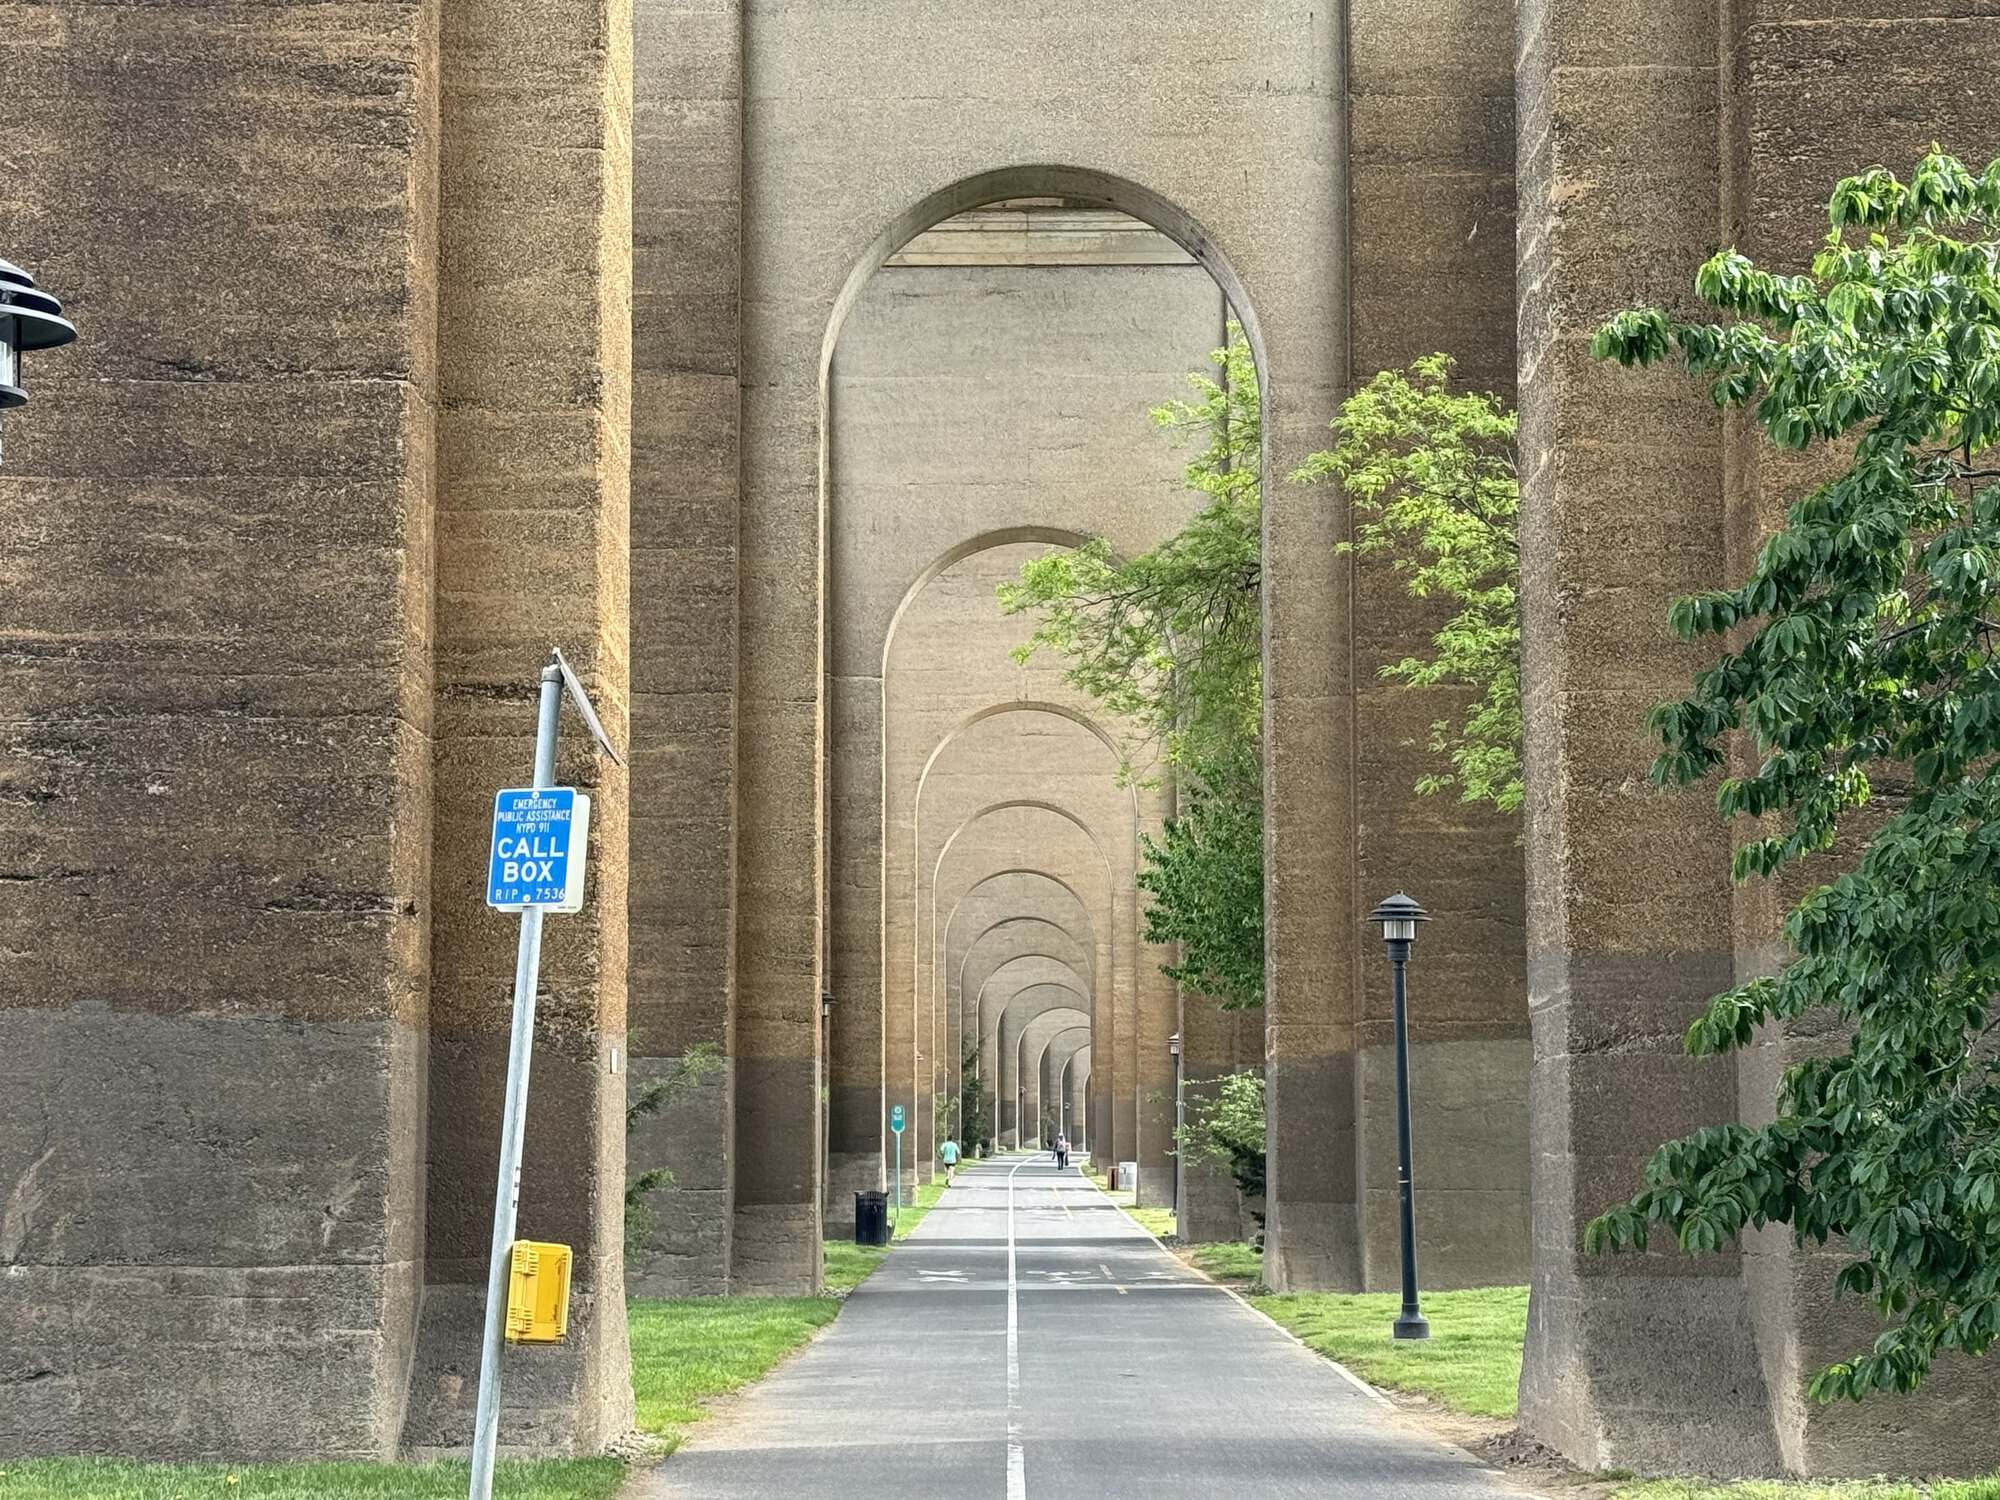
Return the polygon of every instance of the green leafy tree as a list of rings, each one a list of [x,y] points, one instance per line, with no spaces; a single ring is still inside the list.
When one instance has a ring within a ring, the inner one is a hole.
[[[1701,267],[1695,289],[1729,321],[1681,323],[1656,310],[1624,312],[1596,335],[1595,353],[1630,365],[1658,362],[1675,349],[1721,407],[1745,409],[1780,449],[1823,451],[1828,478],[1797,496],[1741,586],[1679,599],[1669,617],[1680,636],[1728,639],[1686,698],[1655,710],[1656,782],[1681,785],[1727,769],[1735,746],[1751,752],[1717,792],[1723,816],[1763,820],[1735,854],[1736,878],[1771,877],[1832,848],[1842,831],[1866,841],[1865,853],[1796,903],[1785,924],[1790,964],[1716,996],[1686,1036],[1696,1056],[1744,1047],[1762,1026],[1823,1012],[1847,1045],[1787,1069],[1769,1126],[1717,1125],[1663,1146],[1648,1164],[1643,1191],[1588,1226],[1587,1247],[1644,1246],[1649,1225],[1666,1225],[1687,1251],[1718,1251],[1748,1226],[1786,1224],[1800,1243],[1842,1242],[1855,1256],[1838,1277],[1842,1289],[1869,1297],[1889,1325],[1870,1349],[1818,1372],[1809,1389],[1820,1400],[1918,1388],[1939,1351],[1986,1352],[2000,1327],[2000,1096],[1993,1033],[2000,958],[2000,671],[1994,652],[2000,555],[2000,276],[2000,162],[1979,174],[1933,150],[1906,184],[1879,167],[1841,182],[1830,199],[1831,230],[1808,275],[1776,275],[1727,250]],[[1872,832],[1850,825],[1878,784],[1890,793]]]
[[[1213,1092],[1195,1095],[1189,1102],[1186,1121],[1176,1133],[1176,1144],[1189,1160],[1210,1160],[1228,1169],[1239,1191],[1248,1199],[1261,1198],[1265,1192],[1267,1131],[1265,1079],[1258,1071],[1230,1073],[1210,1082],[1215,1085]]]
[[[1333,448],[1312,456],[1292,477],[1302,483],[1336,480],[1343,486],[1354,520],[1354,538],[1340,550],[1363,555],[1388,554],[1412,597],[1447,600],[1457,611],[1434,634],[1429,652],[1382,666],[1381,676],[1416,687],[1454,686],[1473,690],[1464,712],[1432,723],[1430,749],[1446,768],[1420,777],[1415,788],[1424,795],[1455,787],[1465,803],[1490,803],[1504,812],[1518,812],[1523,796],[1521,761],[1518,489],[1515,462],[1517,416],[1495,395],[1451,389],[1452,358],[1436,353],[1401,371],[1382,371],[1344,402],[1332,426],[1339,439]]]
[[[1159,839],[1141,834],[1142,865],[1136,884],[1150,898],[1143,919],[1147,942],[1179,947],[1180,961],[1162,967],[1168,976],[1188,988],[1214,998],[1225,1009],[1253,1008],[1262,1003],[1264,974],[1264,916],[1261,767],[1252,745],[1238,745],[1184,764],[1179,783],[1179,811],[1165,825]]]
[[[1188,486],[1208,499],[1176,534],[1146,553],[1120,562],[1101,538],[1033,560],[998,592],[1005,613],[1034,612],[1037,626],[1015,657],[1024,663],[1044,648],[1067,659],[1066,679],[1127,725],[1126,772],[1162,753],[1169,762],[1229,751],[1257,739],[1261,716],[1261,601],[1260,409],[1254,362],[1241,329],[1232,323],[1227,345],[1210,356],[1218,373],[1189,376],[1195,400],[1169,403],[1152,411],[1152,421],[1171,432],[1195,434],[1202,444],[1184,470]]]
[[[960,1117],[964,1123],[964,1137],[960,1145],[970,1147],[992,1140],[992,1129],[987,1097],[979,1077],[979,1044],[975,1037],[966,1044],[961,1066]]]
[[[1233,1007],[1261,1004],[1263,969],[1261,722],[1261,424],[1255,365],[1240,326],[1230,325],[1227,345],[1210,355],[1214,372],[1189,376],[1193,399],[1168,403],[1149,413],[1157,426],[1198,443],[1185,471],[1186,483],[1205,503],[1181,530],[1147,553],[1121,563],[1101,539],[1031,561],[999,594],[1007,613],[1035,612],[1038,624],[1016,659],[1047,649],[1067,659],[1066,679],[1128,726],[1122,771],[1131,778],[1142,759],[1178,767],[1181,810],[1156,839],[1145,839],[1139,886],[1148,893],[1147,940],[1181,947],[1182,961],[1165,969],[1172,977]]]
[[[684,1093],[724,1067],[725,1060],[721,1045],[712,1041],[695,1044],[664,1073],[628,1094],[625,1117],[628,1140],[642,1121],[665,1110]],[[624,1191],[625,1243],[628,1250],[644,1242],[652,1227],[651,1197],[675,1181],[671,1168],[656,1165],[629,1178]]]

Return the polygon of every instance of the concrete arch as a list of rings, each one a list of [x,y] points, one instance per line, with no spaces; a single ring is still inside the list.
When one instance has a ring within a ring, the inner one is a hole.
[[[1032,805],[1013,805],[970,819],[936,870],[935,880],[918,887],[913,992],[920,1053],[948,1066],[962,1053],[964,1014],[953,1017],[941,978],[952,970],[951,916],[966,893],[989,874],[1033,859],[1037,868],[1060,875],[1081,897],[1098,939],[1091,971],[1096,1006],[1105,1011],[1130,988],[1127,975],[1134,961],[1132,924],[1120,914],[1120,893],[1131,888],[1130,866],[1108,858],[1083,822],[1060,811]],[[919,1089],[926,1076],[919,1067]]]
[[[1067,1121],[1067,1096],[1063,1087],[1063,1078],[1071,1057],[1089,1043],[1091,1027],[1079,1022],[1056,1028],[1037,1048],[1032,1030],[1024,1036],[1024,1044],[1033,1055],[1026,1068],[1037,1081],[1042,1099],[1049,1104],[1060,1127]]]
[[[1003,1014],[1003,1032],[1010,1029],[1016,1032],[1010,1052],[1017,1097],[1025,1102],[1025,1113],[1017,1117],[1024,1134],[1021,1144],[1029,1144],[1038,1139],[1047,1101],[1040,1072],[1041,1054],[1052,1034],[1073,1025],[1090,1025],[1089,1012],[1072,1004],[1064,1004],[1057,995],[1039,993],[1039,988],[1016,997]]]
[[[1130,178],[1088,167],[1050,163],[1006,165],[975,173],[939,187],[891,217],[862,249],[834,299],[822,344],[819,367],[823,431],[828,380],[842,329],[859,296],[886,257],[925,229],[957,214],[1013,198],[1052,195],[1116,210],[1148,223],[1180,245],[1216,282],[1241,321],[1261,375],[1268,368],[1262,331],[1246,286],[1208,228],[1172,199]]]
[[[1091,1073],[1091,1045],[1087,1042],[1070,1057],[1065,1069],[1064,1094],[1070,1105],[1072,1122],[1072,1143],[1078,1150],[1090,1150],[1089,1093]]]
[[[1011,546],[1037,543],[1066,548],[1080,546],[1091,538],[1084,533],[1053,526],[1021,525],[984,532],[948,548],[925,567],[909,585],[892,613],[882,641],[882,667],[885,674],[898,629],[910,607],[932,581],[958,563],[983,552]]]
[[[1108,877],[1111,871],[1111,862],[1097,833],[1084,818],[1058,803],[1043,799],[1027,798],[1012,798],[989,803],[962,819],[944,841],[938,852],[930,873],[933,881],[956,842],[982,819],[1013,810],[1031,810],[1051,813],[1074,825],[1088,840],[1104,862]]]
[[[1100,741],[1116,760],[1119,754],[1117,743],[1091,715],[1079,709],[1053,701],[1014,700],[988,705],[968,715],[952,727],[936,744],[926,761],[918,782],[919,796],[935,764],[959,737],[979,724],[1001,715],[1015,713],[1038,713],[1049,714],[1072,722],[1086,729]]]

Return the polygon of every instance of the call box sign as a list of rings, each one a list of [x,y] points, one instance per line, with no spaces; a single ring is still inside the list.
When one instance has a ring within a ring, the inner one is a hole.
[[[583,896],[590,799],[572,788],[502,789],[495,799],[486,904],[496,909],[517,911],[536,907],[555,912],[579,912]]]

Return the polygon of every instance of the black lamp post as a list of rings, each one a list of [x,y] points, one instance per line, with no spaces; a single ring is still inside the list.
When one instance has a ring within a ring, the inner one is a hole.
[[[1427,1340],[1430,1328],[1419,1309],[1414,1234],[1413,1188],[1406,1001],[1406,969],[1418,923],[1429,919],[1419,904],[1400,891],[1379,904],[1367,919],[1379,924],[1392,968],[1396,1072],[1402,1271],[1402,1308],[1393,1326],[1393,1336],[1400,1340]]]
[[[1184,1124],[1183,1059],[1183,1044],[1181,1032],[1170,1034],[1168,1045],[1174,1071],[1174,1104],[1175,1110],[1173,1144],[1174,1165],[1173,1182],[1173,1206],[1175,1213],[1179,1215],[1182,1192],[1182,1132]]]
[[[61,305],[55,297],[38,288],[34,278],[22,268],[0,258],[0,412],[27,404],[28,396],[21,379],[21,357],[25,352],[60,347],[76,338],[75,327],[61,315]]]

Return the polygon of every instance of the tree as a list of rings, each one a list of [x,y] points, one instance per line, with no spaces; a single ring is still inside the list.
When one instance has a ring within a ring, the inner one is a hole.
[[[1430,749],[1446,767],[1417,780],[1420,795],[1457,787],[1462,802],[1489,802],[1503,812],[1517,812],[1522,803],[1518,508],[1515,450],[1517,418],[1497,395],[1451,390],[1452,358],[1436,353],[1401,371],[1381,371],[1345,402],[1331,426],[1339,439],[1332,449],[1312,455],[1291,477],[1304,483],[1339,480],[1354,516],[1354,539],[1339,550],[1360,555],[1388,554],[1412,597],[1444,599],[1458,611],[1433,636],[1430,654],[1410,656],[1381,668],[1381,676],[1415,687],[1459,686],[1475,694],[1461,715],[1432,723]]]
[[[1939,1351],[1986,1352],[2000,1326],[2000,1096],[1992,1034],[2000,967],[2000,666],[1994,655],[2000,554],[2000,470],[1990,453],[2000,429],[2000,162],[1979,175],[1934,149],[1905,184],[1880,167],[1840,182],[1829,201],[1830,232],[1808,275],[1772,275],[1731,249],[1701,267],[1696,293],[1734,320],[1719,325],[1674,321],[1656,309],[1622,313],[1597,334],[1594,352],[1628,365],[1654,364],[1674,349],[1722,408],[1744,408],[1779,449],[1822,451],[1830,478],[1797,496],[1742,585],[1676,601],[1669,622],[1683,638],[1726,637],[1729,643],[1684,699],[1655,709],[1656,783],[1679,786],[1724,769],[1736,744],[1754,753],[1717,790],[1723,817],[1763,820],[1735,853],[1735,878],[1771,877],[1825,854],[1843,831],[1866,839],[1859,861],[1803,895],[1785,921],[1790,964],[1717,995],[1686,1033],[1691,1054],[1720,1054],[1748,1044],[1761,1026],[1827,1013],[1846,1047],[1789,1067],[1769,1126],[1717,1125],[1659,1148],[1638,1194],[1588,1226],[1588,1248],[1644,1247],[1649,1224],[1668,1226],[1687,1251],[1718,1251],[1749,1225],[1786,1224],[1800,1244],[1841,1241],[1855,1253],[1838,1285],[1868,1298],[1890,1324],[1870,1350],[1819,1371],[1808,1388],[1820,1400],[1918,1388]],[[1871,837],[1850,825],[1879,783],[1889,793]]]
[[[1266,1120],[1265,1081],[1261,1073],[1243,1070],[1207,1081],[1216,1085],[1212,1093],[1197,1094],[1190,1103],[1187,1122],[1176,1131],[1176,1146],[1194,1160],[1212,1160],[1229,1170],[1238,1189],[1247,1200],[1263,1197],[1266,1181]]]
[[[646,1083],[628,1097],[625,1114],[626,1133],[629,1138],[642,1120],[663,1111],[687,1089],[695,1087],[726,1064],[720,1043],[708,1041],[695,1044],[662,1075]],[[624,1191],[625,1241],[628,1250],[644,1242],[653,1223],[649,1199],[656,1192],[672,1184],[674,1178],[671,1169],[660,1165],[629,1178]]]
[[[1254,1008],[1262,1003],[1264,974],[1264,916],[1261,766],[1252,746],[1241,745],[1183,764],[1178,813],[1165,823],[1160,839],[1141,834],[1142,865],[1136,884],[1150,898],[1144,916],[1144,937],[1149,943],[1179,946],[1180,961],[1163,966],[1163,972],[1182,986],[1214,998],[1224,1009]]]
[[[1168,431],[1198,434],[1203,444],[1185,468],[1186,483],[1208,501],[1180,530],[1154,549],[1126,561],[1117,561],[1102,538],[1032,560],[998,594],[1005,613],[1035,612],[1036,629],[1014,656],[1023,663],[1045,648],[1067,659],[1066,679],[1128,726],[1124,771],[1132,775],[1143,759],[1196,760],[1257,741],[1261,719],[1261,598],[1260,408],[1254,363],[1240,327],[1230,324],[1227,345],[1211,354],[1219,379],[1197,372],[1188,378],[1197,400],[1164,404],[1149,415]]]
[[[979,1144],[990,1141],[992,1133],[986,1094],[979,1077],[979,1041],[974,1037],[967,1041],[961,1063],[961,1084],[959,1108],[964,1132],[962,1146],[976,1148]]]
[[[1148,942],[1180,945],[1183,959],[1164,972],[1232,1008],[1261,1004],[1263,980],[1263,888],[1261,732],[1261,424],[1255,365],[1241,328],[1231,323],[1226,346],[1210,355],[1216,373],[1189,376],[1195,400],[1168,403],[1149,413],[1157,426],[1200,442],[1185,470],[1186,484],[1207,500],[1180,531],[1147,553],[1120,563],[1101,539],[1031,561],[999,595],[1008,614],[1035,611],[1039,623],[1016,659],[1047,648],[1067,659],[1066,679],[1128,726],[1121,772],[1133,778],[1142,759],[1177,766],[1181,809],[1156,838],[1144,838],[1139,886],[1151,897],[1146,916]]]

